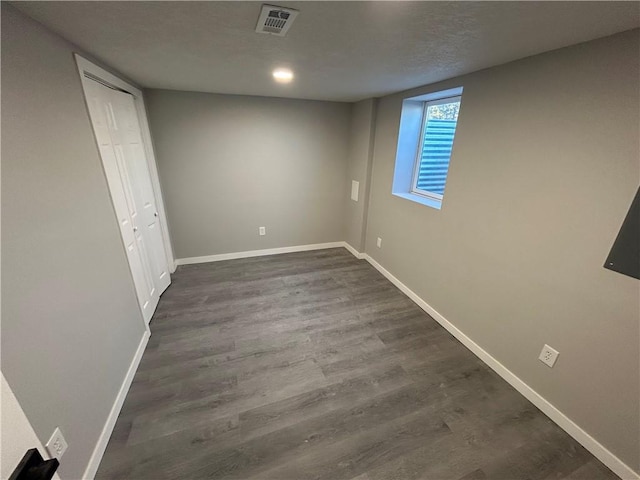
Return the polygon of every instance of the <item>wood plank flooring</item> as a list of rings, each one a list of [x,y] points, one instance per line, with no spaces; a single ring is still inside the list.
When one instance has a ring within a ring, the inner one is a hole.
[[[99,469],[97,479],[194,479],[353,480],[616,479],[615,475],[486,366],[365,261],[356,259],[343,248],[178,267],[152,321],[150,340]]]

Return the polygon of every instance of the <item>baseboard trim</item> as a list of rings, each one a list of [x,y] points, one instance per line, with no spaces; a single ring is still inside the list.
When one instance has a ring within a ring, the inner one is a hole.
[[[343,246],[354,256],[359,259],[364,259],[364,254],[360,252],[359,252],[352,246],[348,243],[346,242],[342,242]]]
[[[544,413],[561,428],[570,435],[616,474],[625,480],[640,480],[640,475],[632,469],[584,430],[528,385],[450,322],[414,292],[405,285],[366,253],[357,255],[355,250],[346,246],[346,248],[358,258],[364,258],[375,268],[464,345],[486,364]]]
[[[114,402],[106,422],[83,475],[83,480],[90,480],[94,479],[119,415],[132,382],[150,337],[150,332],[147,328],[140,341],[139,345],[130,365],[117,396]]]
[[[317,250],[332,248],[345,247],[345,242],[335,242],[316,244],[311,244],[277,248],[237,252],[188,258],[176,259],[176,265],[183,265],[213,262],[253,257],[297,252]]]

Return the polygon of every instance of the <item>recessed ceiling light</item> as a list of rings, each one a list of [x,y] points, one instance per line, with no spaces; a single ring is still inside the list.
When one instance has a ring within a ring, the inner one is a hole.
[[[283,83],[288,83],[292,81],[293,77],[293,73],[290,69],[280,68],[273,71],[273,76],[276,81],[276,82]]]

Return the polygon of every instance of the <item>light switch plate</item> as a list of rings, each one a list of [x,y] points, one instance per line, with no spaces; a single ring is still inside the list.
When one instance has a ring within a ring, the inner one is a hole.
[[[359,192],[359,182],[354,180],[352,180],[351,193],[351,200],[358,202]]]

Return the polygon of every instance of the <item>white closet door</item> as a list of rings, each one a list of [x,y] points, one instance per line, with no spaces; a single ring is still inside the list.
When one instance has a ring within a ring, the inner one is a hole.
[[[85,91],[90,114],[115,210],[133,278],[138,298],[145,322],[149,323],[158,303],[160,294],[168,285],[170,280],[165,258],[161,264],[156,265],[156,256],[148,245],[154,241],[147,238],[148,223],[141,192],[145,188],[138,185],[143,183],[144,173],[140,167],[135,167],[136,163],[127,134],[124,129],[126,114],[115,114],[121,95],[126,95],[133,100],[130,95],[116,91],[91,80],[85,82]],[[150,182],[145,164],[147,181]]]
[[[153,282],[160,294],[167,288],[170,283],[169,269],[166,258],[164,244],[150,175],[139,123],[133,97],[129,94],[115,90],[110,90],[111,108],[113,122],[112,129],[112,138],[116,143],[116,151],[120,152],[129,183],[138,216],[136,220],[143,243],[142,247],[147,253]]]

